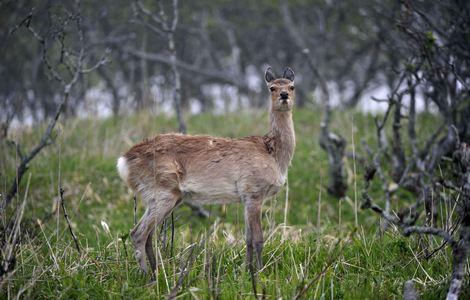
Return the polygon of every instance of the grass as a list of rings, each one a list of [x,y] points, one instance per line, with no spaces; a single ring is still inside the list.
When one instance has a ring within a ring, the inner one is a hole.
[[[130,116],[100,120],[70,120],[59,124],[55,134],[55,142],[41,153],[30,165],[31,180],[28,194],[24,195],[28,174],[12,207],[18,207],[20,198],[27,201],[22,230],[24,234],[19,246],[15,270],[0,293],[2,298],[10,299],[19,295],[28,298],[94,298],[98,299],[167,297],[179,280],[185,262],[189,261],[188,273],[177,290],[178,298],[191,299],[219,298],[226,299],[254,297],[250,277],[244,263],[245,256],[243,206],[239,205],[209,206],[211,215],[207,220],[193,217],[189,208],[183,206],[175,211],[175,236],[173,257],[168,243],[171,230],[167,231],[166,243],[158,236],[158,252],[163,259],[158,266],[158,281],[152,286],[147,285],[148,277],[140,273],[133,256],[128,234],[133,225],[133,198],[115,171],[116,158],[134,143],[153,134],[172,131],[176,125],[173,118],[140,113]],[[289,174],[287,224],[284,225],[285,189],[264,204],[263,223],[266,240],[263,256],[266,267],[259,273],[258,293],[264,285],[267,298],[293,298],[307,284],[304,299],[381,299],[402,298],[404,281],[413,279],[422,299],[442,299],[446,292],[451,261],[449,250],[440,251],[430,260],[423,259],[423,241],[437,247],[441,241],[402,237],[393,228],[381,235],[377,232],[379,220],[372,212],[359,210],[356,206],[362,185],[363,164],[348,159],[346,163],[349,179],[348,197],[340,201],[329,196],[325,188],[328,172],[327,157],[318,145],[320,115],[313,109],[295,111],[297,147]],[[205,114],[188,117],[189,133],[208,134],[235,137],[265,133],[268,123],[266,114],[256,112],[214,116]],[[335,115],[334,129],[348,139],[348,150],[364,155],[359,142],[362,138],[374,145],[375,132],[372,115],[340,112]],[[17,159],[12,148],[4,143],[0,145],[0,191],[4,194],[14,175],[14,167]],[[58,187],[60,182],[65,190],[64,196],[71,221],[83,253],[77,253],[58,203]],[[38,140],[42,128],[30,128],[12,132],[12,138],[28,149]],[[432,116],[421,116],[419,133],[426,135],[434,130]],[[394,195],[392,207],[399,208],[399,201],[413,201],[407,194]],[[380,186],[372,187],[373,194],[380,200]],[[143,209],[139,203],[138,215],[142,215]],[[187,260],[192,253],[194,260]]]

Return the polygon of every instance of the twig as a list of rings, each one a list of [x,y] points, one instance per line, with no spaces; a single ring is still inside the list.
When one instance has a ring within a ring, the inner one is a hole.
[[[402,117],[401,113],[402,105],[402,97],[398,96],[395,102],[395,108],[393,122],[392,126],[393,130],[392,149],[392,177],[395,182],[399,182],[403,175],[406,168],[406,160],[401,134],[401,123]]]
[[[64,190],[61,186],[59,190],[60,196],[60,200],[61,206],[63,210],[64,216],[66,220],[70,233],[74,241],[76,249],[81,256],[81,251],[76,237],[73,231],[70,221],[65,205],[65,201],[63,196],[64,192]]]
[[[205,66],[200,66],[196,64],[191,64],[181,60],[182,59],[176,59],[176,66],[180,69],[194,74],[198,76],[201,76],[230,84],[242,89],[250,90],[253,87],[250,87],[241,75],[231,72],[225,71],[221,71],[214,69],[208,68]],[[172,63],[169,56],[164,54],[143,52],[143,51],[134,48],[128,47],[120,47],[119,50],[126,54],[139,58],[171,66]]]
[[[286,180],[285,187],[286,187],[285,192],[285,198],[284,217],[284,226],[283,231],[282,240],[285,240],[286,238],[287,221],[288,209],[289,191],[289,187],[288,176],[286,176]]]
[[[184,263],[184,267],[182,263],[181,265],[180,263],[180,274],[176,284],[174,286],[169,294],[168,299],[175,299],[177,295],[177,293],[179,289],[183,284],[183,280],[188,274],[190,270],[190,267],[194,261],[196,257],[194,253],[194,249],[197,247],[201,247],[206,241],[207,240],[207,236],[211,235],[214,229],[212,227],[208,232],[206,237],[201,239],[198,244],[191,245],[191,249],[189,254],[188,257]]]
[[[293,299],[297,300],[301,298],[312,286],[318,279],[322,277],[338,258],[340,255],[342,251],[342,246],[335,256],[331,256],[328,262],[327,263],[319,273],[306,284],[303,287],[294,297]],[[338,246],[341,240],[338,240],[335,246],[334,245],[334,250]]]
[[[441,244],[441,245],[437,247],[424,256],[426,260],[427,260],[431,258],[435,254],[444,248],[448,243],[448,242],[444,240]],[[450,231],[448,231],[451,236],[453,236],[455,232],[458,228],[460,224],[460,220],[456,222],[455,222],[449,230]]]
[[[454,245],[456,242],[450,234],[446,231],[442,229],[433,227],[411,226],[410,227],[406,227],[403,231],[403,236],[408,236],[412,234],[424,234],[438,236],[442,238],[444,240],[451,245]]]
[[[145,15],[150,18],[156,23],[163,28],[163,30],[159,29],[158,30],[159,33],[164,34],[164,31],[168,30],[166,22],[165,24],[162,19],[158,16],[154,14],[149,10],[145,7],[141,1],[136,1],[137,5],[137,8]]]
[[[29,175],[25,193],[21,206],[17,208],[16,216],[8,241],[5,241],[4,248],[0,251],[2,255],[2,261],[0,265],[0,292],[4,284],[9,273],[14,269],[15,265],[15,254],[20,232],[20,227],[23,216],[29,189],[30,182],[31,178],[31,172]],[[5,240],[6,238],[6,231],[5,233]]]
[[[364,203],[371,203],[370,198],[367,193],[367,190],[369,186],[369,181],[373,179],[375,173],[377,172],[381,181],[385,197],[385,209],[379,213],[384,216],[387,221],[391,220],[389,213],[390,211],[390,192],[387,180],[381,166],[380,161],[380,154],[384,151],[383,147],[379,146],[379,148],[375,154],[373,154],[372,150],[368,144],[364,141],[361,141],[364,148],[369,154],[369,155],[373,157],[373,165],[374,171],[372,175],[371,174],[365,175],[365,179],[366,178],[371,175],[370,179],[366,179],[365,182],[366,185],[364,189],[365,195],[363,192],[363,198],[366,202]],[[380,212],[379,211],[377,206],[371,204],[371,207],[366,207],[369,208],[373,208],[376,212]],[[384,225],[384,229],[388,226],[386,222]],[[363,204],[363,209],[364,207],[367,204]],[[382,126],[377,126],[379,128]],[[379,131],[382,129],[377,129]],[[380,136],[380,133],[377,135]]]
[[[135,193],[133,197],[134,207],[134,227],[137,223],[137,219],[136,215],[137,211],[137,198]]]
[[[173,257],[174,241],[175,226],[174,225],[174,215],[172,211],[171,216],[171,243],[170,252],[170,256]]]
[[[190,266],[191,266],[195,258],[194,255],[194,250],[197,246],[195,244],[191,249],[186,260],[184,262],[184,266],[182,263],[180,266],[180,273],[177,281],[175,285],[172,289],[168,297],[169,300],[171,299],[175,299],[177,295],[178,289],[182,286],[184,278],[186,277],[190,270]]]

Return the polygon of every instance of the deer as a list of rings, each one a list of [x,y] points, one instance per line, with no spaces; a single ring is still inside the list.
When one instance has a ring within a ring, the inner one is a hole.
[[[277,79],[270,66],[265,70],[265,79],[270,95],[270,106],[269,113],[270,125],[268,133],[263,136],[251,136],[234,139],[204,135],[160,134],[135,145],[117,160],[117,168],[119,175],[132,191],[140,195],[145,205],[145,211],[140,220],[131,231],[130,235],[134,249],[134,255],[142,271],[148,273],[146,257],[151,268],[151,280],[155,280],[156,262],[152,241],[155,229],[180,203],[185,202],[201,205],[214,204],[243,203],[244,209],[246,244],[246,265],[253,270],[253,250],[256,257],[256,266],[260,271],[263,267],[262,252],[264,244],[261,219],[262,214],[261,207],[264,199],[271,197],[280,191],[285,183],[289,166],[293,157],[295,146],[295,135],[292,114],[295,98],[294,71],[286,66],[282,77]]]

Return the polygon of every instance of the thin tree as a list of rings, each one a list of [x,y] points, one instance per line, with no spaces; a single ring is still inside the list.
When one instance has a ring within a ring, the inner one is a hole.
[[[86,43],[83,30],[80,1],[76,0],[75,3],[76,14],[68,14],[64,23],[74,22],[78,37],[77,49],[70,49],[59,40],[61,35],[59,34],[54,37],[55,41],[46,36],[41,35],[32,25],[34,15],[32,12],[15,28],[11,31],[14,33],[20,28],[25,28],[41,46],[42,53],[41,59],[49,75],[62,86],[62,96],[60,101],[56,107],[55,111],[38,143],[25,155],[22,154],[20,145],[16,143],[16,151],[21,160],[16,169],[16,175],[0,206],[0,211],[4,211],[9,205],[17,192],[23,177],[28,168],[28,165],[44,148],[52,143],[51,136],[56,124],[68,101],[73,87],[77,82],[80,76],[91,72],[107,62],[106,56],[102,56],[100,60],[94,65],[90,67],[85,66],[86,53]],[[50,56],[49,49],[54,42],[59,42],[61,47],[59,63],[56,65],[51,61]],[[65,65],[69,74],[64,74],[58,71],[58,65]]]

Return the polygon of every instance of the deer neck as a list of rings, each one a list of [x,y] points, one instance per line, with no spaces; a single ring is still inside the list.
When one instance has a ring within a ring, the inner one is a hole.
[[[292,159],[295,147],[295,134],[291,111],[271,111],[270,116],[270,132],[266,135],[270,141],[270,147],[273,155],[277,162],[282,173],[287,174],[288,167]]]

